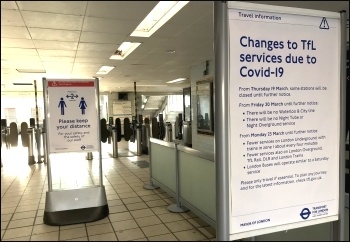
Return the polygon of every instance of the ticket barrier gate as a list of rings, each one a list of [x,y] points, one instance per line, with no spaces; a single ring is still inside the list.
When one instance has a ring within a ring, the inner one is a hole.
[[[1,145],[3,145],[3,144],[7,146],[6,147],[8,146],[6,141],[7,137],[6,139],[7,129],[5,128],[3,129],[2,127],[1,132],[1,140],[2,144]]]
[[[11,122],[9,126],[7,126],[7,122],[6,119],[2,119],[1,122],[1,129],[2,141],[6,146],[7,150],[8,149],[12,146],[13,147],[17,147],[18,145],[18,132],[17,125],[15,122]]]
[[[151,134],[152,138],[156,138],[162,140],[165,138],[165,125],[163,121],[163,115],[161,114],[159,114],[159,122],[158,122],[156,117],[153,117],[152,119],[151,130]]]
[[[142,134],[142,128],[141,124],[138,124],[136,128],[136,135],[135,139],[137,147],[137,156],[143,155],[142,154],[142,147],[141,143],[142,141],[142,137],[141,132]]]
[[[17,147],[18,145],[18,132],[17,123],[13,122],[11,122],[10,125],[9,129],[7,129],[8,133],[7,134],[7,139],[9,143],[10,146],[13,147]]]
[[[33,128],[29,128],[27,129],[28,139],[28,165],[32,165],[36,163],[34,155],[34,142],[33,135],[34,137],[34,132]]]
[[[150,129],[149,118],[148,120],[146,117],[144,125],[143,123],[142,125],[141,144],[142,149],[142,153],[147,154],[149,154],[149,147],[150,133]],[[146,123],[146,118],[147,120],[147,122]]]
[[[183,124],[183,141],[185,146],[192,147],[192,133],[191,122],[189,121],[184,121]]]
[[[142,153],[142,131],[143,119],[142,115],[139,115],[138,118],[138,122],[136,124],[136,139],[135,139],[137,147],[137,156],[142,155],[143,151]]]
[[[172,124],[170,122],[166,122],[165,127],[165,141],[170,142],[174,141],[173,140],[172,135]]]
[[[115,123],[115,125],[113,125],[113,122],[110,117],[109,122],[108,129],[111,135],[110,136],[111,138],[109,142],[107,143],[111,144],[112,148],[112,156],[113,158],[117,158],[118,156],[118,142],[122,141],[121,140],[121,123],[120,118],[116,118]]]
[[[188,147],[192,147],[192,133],[191,122],[189,121],[183,121],[182,119],[182,115],[180,112],[176,118],[175,125],[174,123],[174,128],[175,132],[174,132],[176,140],[182,144],[183,145]]]
[[[159,130],[159,136],[158,138],[162,140],[164,140],[165,134],[165,126],[163,118],[163,114],[160,114],[158,115],[159,119],[159,124],[158,122]]]
[[[3,144],[7,146],[6,143],[6,119],[1,119],[1,149],[3,145]],[[1,167],[3,167],[2,161],[2,157],[1,160]]]
[[[112,149],[113,153],[112,154],[113,158],[117,158],[118,156],[118,144],[117,131],[116,127],[113,127],[112,130]]]
[[[112,124],[108,124],[107,128],[109,132],[107,139],[108,144],[111,144],[112,139],[113,125]]]
[[[133,152],[138,156],[142,154],[142,144],[141,146],[142,138],[142,115],[139,116],[139,121],[138,123],[135,116],[133,116],[133,119],[131,124],[129,118],[125,118],[124,121],[124,139],[129,142],[129,150]]]
[[[43,160],[45,160],[45,157],[41,149],[44,132],[43,128],[41,127],[37,128],[34,128],[35,139],[36,143],[37,151],[37,163],[43,163]]]
[[[6,145],[6,147],[8,150],[10,146],[8,138],[9,132],[9,128],[7,126],[7,120],[5,119],[1,119],[1,136],[2,144]]]
[[[36,126],[35,120],[34,118],[30,118],[29,123],[30,129],[33,129],[30,131],[26,132],[28,134],[28,138],[30,139],[30,135],[34,136],[32,137],[36,144],[37,154],[37,163],[46,163],[47,159],[46,160],[46,155],[45,153],[47,152],[46,147],[46,140],[45,123],[45,119],[43,119],[43,123],[41,127],[37,125]],[[23,138],[26,142],[25,132],[24,133],[21,132],[22,144],[25,148],[28,144],[28,159],[31,161],[27,164],[31,164],[35,163],[35,159],[34,162],[30,157],[31,149],[29,146],[29,140],[27,145],[25,141],[23,143]],[[28,126],[24,121],[21,125],[21,131],[22,131],[29,130]],[[33,150],[34,148],[34,141],[33,141],[32,142]]]

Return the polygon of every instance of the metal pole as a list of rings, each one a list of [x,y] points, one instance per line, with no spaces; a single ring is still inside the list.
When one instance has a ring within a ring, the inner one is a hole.
[[[339,146],[340,144],[339,157],[339,215],[339,219],[333,223],[332,232],[333,241],[345,241],[345,170],[345,146],[346,136],[345,132],[346,116],[346,63],[346,49],[347,27],[346,29],[347,22],[347,18],[346,11],[342,10],[340,13],[341,40],[340,53],[341,57],[340,62],[340,118],[340,139]]]
[[[136,82],[134,82],[134,89],[135,103],[135,115],[137,121],[137,105],[136,90]]]
[[[35,134],[36,136],[37,155],[37,158],[38,162],[36,163],[42,163],[41,158],[41,135],[39,123],[38,109],[37,100],[37,89],[36,80],[34,80],[35,97],[36,113],[36,119],[37,129]]]
[[[27,132],[28,134],[28,165],[32,165],[36,163],[35,160],[33,149],[34,143],[33,137],[33,133],[34,129],[32,128],[28,128]]]
[[[179,166],[178,151],[178,147],[177,149],[178,143],[174,142],[175,144],[175,153],[176,171],[176,204],[169,205],[167,208],[169,211],[178,213],[190,211],[186,207],[182,206],[181,205],[179,199],[180,188],[179,173]]]
[[[102,160],[101,143],[101,139],[100,124],[99,126],[98,139],[100,142],[98,142],[99,146],[98,148],[99,152],[99,180],[100,186],[103,186],[103,179],[102,164]],[[95,97],[97,100],[97,106],[95,107],[97,111],[97,124],[101,123],[100,122],[100,109],[99,92],[99,80],[97,77],[95,80],[96,87],[95,90]]]
[[[117,158],[118,156],[118,147],[117,132],[116,128],[114,129],[112,129],[112,138],[113,154],[113,158]]]
[[[47,156],[47,150],[46,141],[47,143],[46,138],[46,132],[47,131],[43,132],[43,142],[44,156],[44,163],[47,164],[48,157]]]
[[[228,109],[228,66],[228,16],[227,1],[214,1],[214,42],[215,64],[215,86],[214,101],[216,114],[214,119],[215,127],[215,134],[214,138],[216,175],[216,237],[218,241],[229,241],[230,230],[229,217],[230,219],[229,194],[229,161],[228,148],[229,140],[227,131],[228,123],[227,121],[229,116]]]
[[[137,127],[136,130],[136,138],[137,152],[137,156],[138,156],[142,155],[142,151],[141,140],[141,128]]]
[[[45,141],[46,151],[45,156],[47,164],[47,170],[48,188],[48,192],[52,192],[52,175],[51,171],[50,152],[50,147],[48,144],[49,140],[49,136],[48,121],[48,112],[47,107],[48,109],[48,105],[47,100],[48,102],[47,93],[47,83],[46,78],[43,78],[42,81],[43,90],[44,106],[44,116],[46,121],[44,125],[45,125],[45,127],[46,137],[44,143]]]
[[[86,159],[88,160],[92,160],[93,159],[93,155],[92,152],[87,152]]]
[[[152,161],[151,154],[151,147],[150,136],[148,136],[148,149],[149,165],[149,172],[150,182],[149,184],[145,184],[143,188],[149,190],[154,190],[159,188],[159,186],[154,185],[152,181],[152,164],[151,159]]]

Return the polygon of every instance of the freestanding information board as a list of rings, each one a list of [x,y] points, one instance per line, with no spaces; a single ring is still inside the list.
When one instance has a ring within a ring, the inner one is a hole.
[[[94,80],[70,80],[64,81],[48,80],[47,85],[47,91],[49,99],[48,105],[48,109],[50,112],[50,117],[48,117],[50,139],[49,142],[50,152],[53,153],[85,151],[98,151],[99,140],[97,139],[98,135],[99,123],[96,118],[98,115],[98,110],[96,107],[95,93],[96,89]]]
[[[46,141],[48,166],[48,191],[46,197],[44,216],[44,223],[51,225],[60,225],[89,222],[101,219],[109,215],[109,210],[105,190],[102,181],[102,171],[99,117],[99,96],[98,80],[64,79],[49,79],[43,78],[43,87],[46,123],[47,137]],[[52,190],[52,184],[50,158],[50,153],[87,152],[91,152],[95,151],[99,152],[99,175],[100,177],[98,186],[68,190]]]
[[[229,203],[229,235],[230,240],[339,220],[340,180],[339,171],[341,131],[341,80],[342,76],[341,57],[341,28],[340,13],[334,13],[238,2],[228,2],[227,17],[227,94],[216,92],[216,96],[226,97],[228,101],[228,118],[227,129],[228,138],[227,157],[229,161],[228,197]]]

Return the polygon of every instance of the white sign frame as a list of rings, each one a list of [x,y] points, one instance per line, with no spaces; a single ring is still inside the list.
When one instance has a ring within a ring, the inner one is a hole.
[[[100,131],[99,110],[98,103],[99,99],[98,95],[98,85],[96,79],[43,79],[43,85],[44,89],[46,126],[48,149],[49,153],[85,152],[100,151],[100,143],[99,136]]]

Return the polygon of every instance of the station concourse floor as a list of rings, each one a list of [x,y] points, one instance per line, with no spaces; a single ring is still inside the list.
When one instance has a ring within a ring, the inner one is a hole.
[[[124,141],[118,142],[118,158],[111,158],[112,148],[108,142],[102,143],[102,159],[103,181],[106,191],[109,210],[109,214],[106,218],[93,222],[61,226],[51,226],[43,223],[43,217],[45,206],[45,199],[48,188],[47,179],[47,165],[43,163],[37,163],[33,165],[28,165],[28,149],[21,146],[20,139],[17,147],[8,148],[3,144],[1,150],[1,159],[3,166],[1,170],[1,241],[15,240],[20,241],[61,241],[65,240],[86,241],[215,241],[216,233],[214,229],[190,211],[185,213],[173,213],[167,210],[168,205],[176,203],[175,199],[159,188],[154,190],[147,190],[142,187],[149,182],[148,155],[137,156],[128,150],[128,142]],[[92,160],[86,160],[86,153],[51,154],[51,162],[52,184],[53,189],[71,189],[99,185],[99,158],[94,156]],[[36,148],[34,154],[36,158]]]

